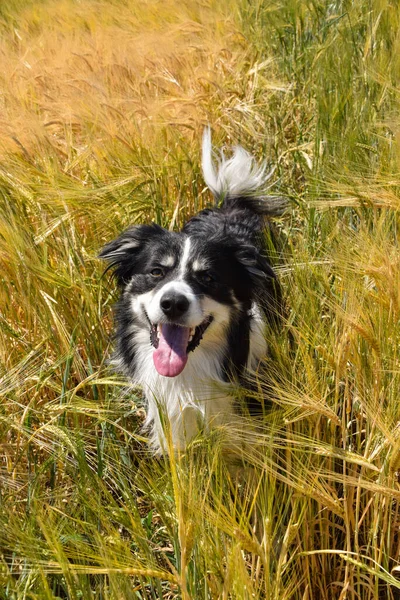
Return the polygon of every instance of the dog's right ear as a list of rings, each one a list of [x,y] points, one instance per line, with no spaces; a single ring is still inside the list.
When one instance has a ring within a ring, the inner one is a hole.
[[[117,279],[119,285],[125,284],[134,274],[138,272],[139,259],[143,250],[148,243],[155,238],[165,235],[166,231],[161,227],[153,223],[150,225],[141,225],[132,227],[125,231],[116,239],[105,246],[98,255],[99,258],[106,260],[109,264],[106,270],[113,269],[113,274]]]

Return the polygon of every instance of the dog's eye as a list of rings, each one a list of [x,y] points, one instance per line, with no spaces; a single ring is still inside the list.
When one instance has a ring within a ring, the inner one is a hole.
[[[204,272],[199,272],[197,275],[198,279],[203,283],[207,284],[212,282],[214,281],[214,277],[208,272],[206,271],[202,271]]]
[[[153,268],[150,273],[154,278],[160,278],[164,276],[164,270],[158,267],[157,268]]]

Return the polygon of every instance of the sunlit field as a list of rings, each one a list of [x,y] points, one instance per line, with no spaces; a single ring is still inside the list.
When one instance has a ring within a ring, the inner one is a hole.
[[[400,597],[400,223],[400,13],[396,1],[210,0],[2,0],[0,7],[0,459],[0,600],[126,600],[139,599],[395,600]],[[268,332],[269,353],[253,385],[266,410],[262,422],[249,424],[247,435],[237,431],[239,469],[221,451],[222,430],[197,437],[184,454],[153,459],[141,429],[145,408],[140,393],[109,366],[112,349],[112,308],[117,296],[116,285],[97,256],[102,246],[131,224],[153,221],[174,229],[212,200],[200,173],[201,132],[210,123],[215,146],[241,144],[275,170],[269,192],[289,198],[288,210],[275,221],[271,259],[284,287],[286,311],[281,333]]]

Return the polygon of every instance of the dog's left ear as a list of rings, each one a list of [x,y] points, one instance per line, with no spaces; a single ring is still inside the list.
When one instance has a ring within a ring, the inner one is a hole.
[[[281,323],[281,317],[283,313],[283,308],[282,291],[277,276],[265,257],[259,251],[255,246],[247,245],[241,247],[236,253],[237,260],[245,267],[255,287],[255,296],[261,304],[261,307],[268,321],[278,329]]]
[[[166,230],[154,223],[149,225],[134,226],[124,232],[116,239],[105,246],[100,253],[98,257],[110,262],[106,270],[114,269],[114,275],[117,279],[119,285],[126,283],[138,270],[140,262],[140,257],[146,245],[155,238],[167,234]]]
[[[265,283],[265,280],[269,278],[275,279],[276,276],[273,270],[265,258],[260,253],[256,247],[251,245],[242,245],[236,253],[236,257],[240,264],[241,264],[245,267],[251,278],[256,283]]]

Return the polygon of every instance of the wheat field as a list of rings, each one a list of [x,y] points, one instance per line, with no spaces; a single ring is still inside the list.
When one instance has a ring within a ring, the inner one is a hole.
[[[396,1],[378,0],[224,0],[2,0],[0,7],[0,397],[0,600],[236,599],[299,600],[395,600],[400,597],[400,165],[400,7]],[[102,246],[131,224],[154,221],[165,227],[180,228],[187,218],[212,201],[200,173],[200,135],[209,122],[216,146],[240,144],[275,168],[271,192],[289,198],[289,208],[274,224],[276,242],[270,256],[283,285],[287,310],[281,334],[268,333],[269,353],[256,380],[256,397],[267,405],[262,423],[247,433],[242,457],[248,476],[238,479],[220,451],[222,431],[198,437],[182,455],[153,459],[140,428],[145,410],[140,393],[109,368],[112,345],[112,308],[118,292],[97,256]]]

